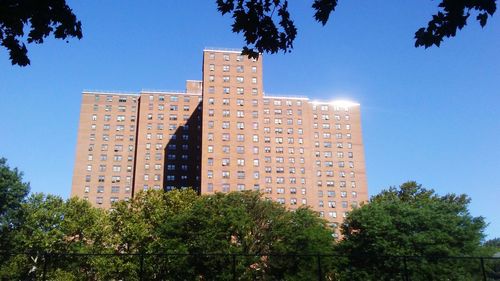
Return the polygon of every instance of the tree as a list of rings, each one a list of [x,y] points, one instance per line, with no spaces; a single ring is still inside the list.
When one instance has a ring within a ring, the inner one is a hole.
[[[445,259],[450,256],[465,256],[477,254],[483,235],[483,231],[486,225],[482,217],[472,217],[469,213],[467,207],[470,200],[467,196],[450,194],[443,196],[436,195],[433,190],[428,190],[414,182],[407,182],[396,188],[392,187],[371,198],[369,203],[351,212],[341,227],[341,232],[344,238],[338,245],[337,250],[348,257],[346,261],[351,270],[339,269],[353,280],[391,280],[400,279],[404,272],[404,261],[393,256],[414,256],[423,257],[413,260],[408,258],[407,262],[408,275],[414,272],[417,276],[411,276],[411,280],[472,280],[470,276],[474,272],[465,261]],[[473,268],[477,271],[478,267]]]
[[[107,238],[106,227],[107,223],[103,221],[104,215],[103,211],[92,207],[88,202],[75,198],[65,201],[58,196],[39,194],[33,194],[22,205],[23,214],[20,225],[14,230],[15,244],[7,250],[13,253],[0,266],[0,279],[5,280],[36,280],[41,277],[44,267],[53,268],[57,270],[51,270],[47,277],[52,280],[72,280],[79,276],[93,277],[95,273],[91,259],[83,259],[76,256],[61,256],[60,253],[80,253],[103,252],[106,244],[103,240]]]
[[[8,0],[4,1],[0,1],[0,44],[8,50],[11,62],[14,65],[25,66],[31,63],[27,55],[28,52],[25,43],[20,41],[26,36],[24,31],[29,30],[26,39],[27,43],[34,43],[38,44],[43,43],[45,38],[52,34],[58,39],[64,39],[71,37],[82,38],[82,33],[81,22],[78,20],[64,0]]]
[[[7,160],[4,158],[0,158],[0,249],[9,249],[13,246],[14,240],[13,231],[20,226],[20,221],[22,217],[22,210],[21,206],[29,192],[30,188],[29,183],[23,182],[23,174],[17,168],[11,169],[7,164]]]
[[[276,53],[280,51],[290,52],[297,34],[297,30],[288,10],[288,0],[216,0],[218,8],[222,15],[230,14],[234,20],[231,30],[236,33],[243,33],[244,38],[247,45],[243,49],[243,53],[253,57],[258,57],[258,54],[263,52]],[[472,12],[477,13],[476,19],[483,28],[486,24],[488,17],[493,15],[496,10],[496,0],[465,0],[461,1],[451,0],[442,0],[438,5],[439,10],[428,23],[426,27],[421,28],[415,32],[415,47],[423,46],[426,48],[434,45],[439,47],[445,37],[452,37],[456,35],[457,30],[461,30],[466,24]],[[327,23],[331,14],[337,6],[339,0],[314,0],[312,6],[314,12],[314,19],[323,25]]]
[[[129,202],[120,202],[114,206],[114,211],[110,212],[111,234],[110,248],[118,253],[141,254],[164,254],[143,257],[143,273],[147,278],[162,280],[174,278],[180,280],[232,280],[232,254],[243,254],[235,259],[237,274],[241,280],[254,280],[265,277],[280,280],[309,280],[317,268],[314,256],[300,257],[286,257],[278,254],[305,254],[331,252],[333,242],[331,230],[326,227],[326,223],[309,209],[300,208],[293,212],[288,211],[281,205],[261,198],[260,194],[252,192],[239,192],[198,196],[193,190],[171,191],[151,191],[140,193]],[[136,258],[111,261],[108,257],[108,261],[103,263],[101,279],[134,278],[139,270],[139,263]]]

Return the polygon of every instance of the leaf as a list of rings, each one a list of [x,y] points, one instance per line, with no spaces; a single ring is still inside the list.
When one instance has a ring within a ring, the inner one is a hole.
[[[312,8],[316,11],[314,15],[314,18],[324,26],[327,22],[329,18],[331,12],[334,11],[339,1],[335,0],[315,0],[312,5]]]

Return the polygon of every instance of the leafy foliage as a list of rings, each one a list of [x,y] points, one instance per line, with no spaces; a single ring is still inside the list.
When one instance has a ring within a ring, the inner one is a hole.
[[[243,33],[247,44],[254,46],[249,48],[248,46],[243,48],[243,54],[247,54],[251,57],[257,58],[259,52],[263,52],[276,53],[281,50],[285,51],[289,51],[293,48],[293,44],[297,31],[288,11],[288,0],[282,0],[217,0],[218,9],[222,14],[231,13],[234,20],[232,27],[232,31],[236,33]],[[279,21],[277,26],[273,17],[276,12]]]
[[[480,277],[478,265],[457,260],[435,259],[431,258],[467,255],[492,255],[498,251],[498,239],[479,245],[485,224],[481,217],[472,217],[467,210],[469,199],[463,195],[439,196],[412,181],[397,188],[391,188],[373,197],[370,203],[352,211],[342,226],[343,240],[336,244],[325,221],[308,208],[299,208],[292,212],[277,203],[262,199],[260,194],[253,192],[240,192],[199,196],[192,190],[150,191],[137,194],[131,201],[114,203],[112,210],[106,211],[93,207],[86,201],[75,198],[65,200],[53,195],[34,194],[26,198],[29,188],[28,184],[22,182],[22,174],[15,169],[10,169],[3,158],[0,162],[0,190],[2,231],[7,229],[8,235],[2,232],[0,255],[0,280],[85,280],[233,280],[232,265],[239,280],[311,280],[311,276],[322,276],[329,280],[400,280],[405,268],[413,280],[474,280]],[[487,276],[495,279],[500,271],[498,261],[486,260],[485,267]],[[417,260],[406,259],[405,263],[393,256],[423,256]],[[319,263],[319,255],[331,253],[337,251],[338,257],[323,257]],[[6,251],[23,254],[9,255]]]
[[[65,0],[6,0],[0,2],[0,44],[8,50],[12,64],[22,66],[30,65],[30,61],[27,55],[28,51],[24,42],[20,42],[25,38],[28,43],[34,43],[38,44],[43,43],[44,39],[52,33],[56,39],[64,39],[71,37],[82,38],[82,32],[81,23],[75,16]],[[29,30],[28,34],[24,34],[26,30]]]
[[[403,272],[403,265],[399,259],[390,258],[396,256],[412,256],[435,257],[464,256],[476,254],[483,236],[482,232],[486,225],[482,217],[472,217],[466,209],[470,199],[463,195],[456,195],[452,194],[441,196],[436,195],[433,190],[428,190],[414,182],[406,182],[398,188],[393,187],[371,198],[370,203],[352,211],[342,225],[341,231],[345,238],[338,244],[338,250],[349,256],[347,262],[353,270],[349,273],[354,280],[368,279],[376,277],[382,280],[391,280]],[[467,280],[468,272],[473,272],[468,265],[455,260],[446,260],[439,262],[433,259],[414,262],[408,261],[408,266],[412,272],[419,272],[419,279],[412,276],[412,280]]]
[[[233,32],[244,34],[246,45],[243,49],[243,54],[256,58],[260,52],[276,53],[280,51],[290,52],[293,47],[293,42],[297,35],[297,30],[288,10],[288,0],[216,0],[218,8],[222,15],[231,14],[234,21],[232,27]],[[445,37],[452,37],[456,35],[457,29],[461,30],[466,24],[471,12],[478,12],[477,19],[482,27],[486,25],[488,17],[493,15],[496,10],[496,0],[441,0],[438,6],[440,11],[433,15],[426,28],[420,28],[415,34],[415,47],[425,46],[425,48],[435,45],[439,47]],[[323,25],[327,23],[331,14],[337,6],[339,0],[314,0],[312,6],[314,13],[314,19]]]
[[[30,188],[29,183],[25,183],[22,178],[23,176],[22,172],[19,172],[17,168],[11,169],[7,164],[7,160],[4,158],[0,158],[0,249],[8,249],[12,247],[14,242],[13,231],[20,226],[22,217],[22,210],[21,205],[25,200],[25,198],[29,192]]]
[[[461,30],[467,23],[472,11],[476,11],[478,14],[476,17],[482,28],[486,25],[488,17],[493,15],[496,10],[496,0],[463,0],[459,1],[453,0],[444,0],[437,6],[441,9],[437,14],[433,15],[426,28],[420,28],[415,34],[415,47],[423,46],[426,48],[435,45],[439,47],[445,37],[455,37],[457,30]]]

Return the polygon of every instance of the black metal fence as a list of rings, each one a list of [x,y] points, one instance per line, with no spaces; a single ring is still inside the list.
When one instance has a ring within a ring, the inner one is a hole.
[[[0,280],[147,280],[317,280],[321,281],[374,280],[428,281],[433,280],[472,280],[485,281],[500,280],[500,257],[440,257],[400,256],[358,257],[329,254],[214,254],[146,253],[142,254],[90,253],[16,253],[2,252],[0,256]]]

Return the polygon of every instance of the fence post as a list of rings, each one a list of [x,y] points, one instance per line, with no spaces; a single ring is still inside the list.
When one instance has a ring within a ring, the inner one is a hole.
[[[49,255],[50,254],[44,253],[43,256],[44,263],[43,265],[42,280],[44,281],[48,280],[46,279],[47,269],[47,262]]]
[[[237,279],[236,274],[236,254],[233,253],[232,256],[232,276],[234,281],[238,280]]]
[[[139,253],[140,259],[140,267],[139,276],[139,280],[144,280],[144,257],[142,251]]]
[[[408,273],[407,261],[407,257],[405,256],[403,257],[404,267],[404,275],[405,281],[410,281],[410,279]]]
[[[482,257],[480,258],[481,266],[482,273],[483,279],[485,281],[487,281],[487,278],[484,265],[484,258]]]
[[[321,255],[319,254],[317,254],[317,259],[318,275],[318,281],[322,281],[323,277],[322,279],[321,261]]]

